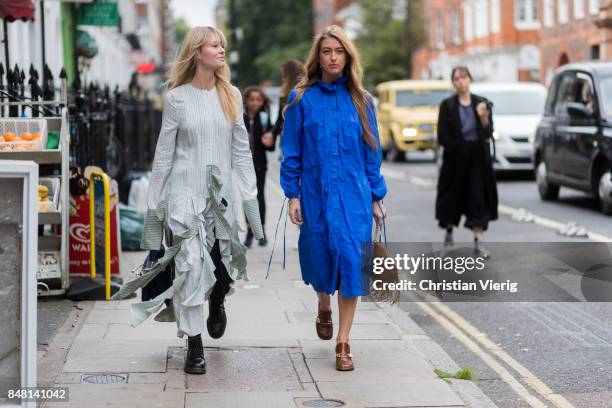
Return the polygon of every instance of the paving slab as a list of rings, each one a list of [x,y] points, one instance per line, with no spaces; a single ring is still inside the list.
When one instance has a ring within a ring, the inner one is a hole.
[[[369,340],[402,339],[401,333],[391,324],[359,324],[355,323],[351,329],[350,336],[351,341],[364,339]],[[312,322],[294,323],[290,325],[295,337],[299,339],[318,339],[314,321]],[[337,334],[338,327],[337,324],[334,328],[334,335]]]
[[[371,408],[383,407],[387,408],[396,407],[463,407],[464,403],[459,398],[443,380],[434,380],[396,383],[394,377],[387,376],[386,382],[376,383],[330,382],[318,382],[319,390],[324,398],[354,401],[362,402],[366,407]]]
[[[136,327],[132,327],[128,324],[122,323],[112,323],[108,325],[108,328],[104,338],[111,340],[137,340],[141,339],[154,340],[159,340],[168,345],[181,345],[185,341],[177,337],[177,328],[175,322],[169,322],[159,323],[155,321],[144,323]]]
[[[407,355],[416,351],[412,344],[405,340],[388,339],[384,340],[351,340],[351,349],[352,353],[365,354],[372,352],[384,353],[384,355],[390,355],[391,357]],[[335,358],[335,341],[325,341],[320,339],[314,340],[309,340],[301,339],[300,343],[304,357],[307,359],[326,358],[324,359]]]
[[[44,407],[64,408],[123,408],[127,407],[132,408],[178,408],[184,406],[184,393],[179,391],[169,390],[164,391],[164,384],[102,384],[98,385],[90,384],[57,384],[58,387],[65,386],[69,386],[69,401],[58,403],[48,402],[44,404]]]
[[[388,323],[389,319],[386,314],[379,310],[360,310],[359,313],[356,313],[354,319],[354,324],[373,324]],[[308,322],[314,324],[317,314],[310,311],[303,311],[301,312],[287,312],[287,317],[290,323],[295,323]],[[332,311],[332,320],[335,324],[339,323],[339,312],[334,313],[335,307]]]
[[[185,398],[185,408],[199,408],[203,407],[226,408],[240,408],[244,407],[255,408],[291,408],[297,406],[294,400],[296,396],[289,392],[236,392],[228,393],[222,392],[198,393],[188,392]]]
[[[335,381],[349,383],[384,383],[389,381],[402,382],[408,382],[420,380],[437,378],[429,364],[409,349],[403,349],[401,353],[385,350],[382,344],[359,347],[356,342],[351,348],[355,370],[348,372],[342,372],[335,370],[335,354],[332,347],[329,358],[318,358],[305,360],[314,381],[318,383],[325,381]]]
[[[93,340],[77,338],[73,344],[70,352],[67,357],[67,361],[62,371],[67,372],[164,372],[166,368],[167,347],[163,342],[159,341],[142,339],[138,340]]]

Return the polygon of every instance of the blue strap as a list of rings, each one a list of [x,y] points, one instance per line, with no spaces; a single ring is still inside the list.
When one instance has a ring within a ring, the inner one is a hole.
[[[380,201],[377,201],[377,206],[378,204],[380,211],[381,209],[382,217],[382,222],[383,226],[382,230],[377,238],[380,243],[382,236],[380,235],[384,235],[384,240],[385,248],[387,245],[387,240],[386,229],[385,216],[384,211],[380,204]]]
[[[284,232],[283,239],[283,272],[285,271],[286,257],[286,231],[288,214],[289,206],[287,206],[287,210],[285,214]]]
[[[273,257],[277,238],[278,228],[281,221],[284,208],[287,201],[287,197],[283,201],[280,212],[278,221],[275,229],[275,233],[274,238],[271,254],[269,259],[267,271],[265,279],[267,279],[269,275],[271,264]],[[284,269],[284,263],[285,261],[283,259],[283,271]],[[286,229],[286,218],[285,220],[285,231]]]

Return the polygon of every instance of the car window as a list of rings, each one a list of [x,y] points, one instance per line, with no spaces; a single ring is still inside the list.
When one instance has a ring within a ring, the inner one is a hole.
[[[535,90],[526,90],[504,91],[484,90],[480,91],[476,87],[474,93],[484,96],[492,102],[494,115],[539,115],[543,114],[546,95],[545,91]]]
[[[424,106],[439,106],[443,99],[444,99],[450,95],[450,91],[444,90],[402,90],[396,92],[396,106],[401,107]]]
[[[546,106],[545,110],[547,115],[552,115],[554,111],[553,111],[556,94],[558,87],[559,80],[558,79],[554,79],[549,88],[548,95],[546,101]]]
[[[602,106],[601,113],[608,118],[612,118],[612,77],[605,77],[600,80],[600,93]]]
[[[557,95],[555,103],[554,112],[555,116],[562,117],[567,117],[568,115],[566,105],[567,107],[567,103],[575,101],[576,89],[576,84],[577,80],[576,76],[572,73],[567,73],[562,76],[558,82]]]
[[[592,110],[596,109],[595,102],[595,96],[593,90],[591,78],[584,74],[578,74],[576,81],[576,89],[575,102],[583,104],[588,108]]]

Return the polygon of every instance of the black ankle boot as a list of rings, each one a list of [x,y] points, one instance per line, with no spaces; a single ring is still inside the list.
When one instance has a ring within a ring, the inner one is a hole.
[[[252,231],[249,226],[247,232],[247,234],[244,243],[244,245],[248,248],[250,248],[252,244],[254,236]]]
[[[196,335],[198,336],[188,337],[188,348],[184,368],[184,372],[191,374],[204,374],[206,371],[206,362],[204,356],[203,346],[201,336],[200,334]]]
[[[209,316],[207,319],[207,329],[210,336],[215,339],[221,338],[223,335],[226,327],[227,321],[224,305],[225,296],[229,289],[229,284],[217,282],[214,287],[209,299]]]

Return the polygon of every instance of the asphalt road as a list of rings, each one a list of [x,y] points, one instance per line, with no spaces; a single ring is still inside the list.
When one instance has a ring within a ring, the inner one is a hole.
[[[612,303],[560,302],[453,303],[448,301],[444,305],[459,315],[458,320],[466,321],[474,330],[465,332],[475,343],[485,344],[483,339],[489,340],[494,347],[480,347],[514,378],[528,394],[542,402],[543,406],[612,407]],[[438,171],[428,155],[413,155],[407,163],[384,163],[383,168],[389,189],[386,204],[390,212],[388,236],[391,242],[442,242],[443,233],[434,219],[435,184]],[[498,180],[498,190],[501,204],[517,209],[522,208],[533,214],[563,224],[575,221],[592,232],[612,238],[612,218],[599,213],[594,199],[580,192],[562,189],[560,199],[555,202],[541,202],[531,176],[523,174],[517,177],[505,176]],[[415,302],[402,302],[401,307],[462,366],[474,369],[477,385],[501,408],[538,406],[526,402],[524,393],[517,392],[497,369],[493,369],[483,356],[471,349],[459,338]],[[500,214],[500,219],[492,224],[484,237],[485,243],[504,242],[588,242],[588,238],[562,236],[553,228],[535,224],[515,221],[508,215]],[[471,233],[459,227],[454,241],[471,242]],[[561,402],[553,403],[554,396],[547,395],[550,391],[561,396]]]

